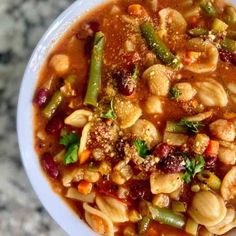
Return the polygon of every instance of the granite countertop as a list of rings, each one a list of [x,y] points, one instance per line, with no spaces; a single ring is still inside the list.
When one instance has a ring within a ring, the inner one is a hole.
[[[47,213],[35,195],[23,169],[18,148],[16,132],[16,110],[19,88],[25,67],[34,47],[50,24],[73,0],[0,0],[0,97],[0,235],[9,236],[61,236],[66,235]]]

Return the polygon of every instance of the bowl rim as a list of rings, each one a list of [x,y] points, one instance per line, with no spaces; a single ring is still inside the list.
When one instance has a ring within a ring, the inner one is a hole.
[[[93,231],[92,231],[84,221],[80,219],[59,195],[53,191],[48,179],[46,175],[42,172],[38,156],[35,150],[34,145],[33,113],[32,101],[39,75],[40,70],[46,59],[55,45],[59,42],[65,32],[67,32],[74,23],[84,17],[87,13],[109,1],[107,0],[96,0],[90,1],[78,0],[73,3],[54,20],[42,37],[33,51],[29,61],[26,67],[20,87],[18,98],[16,121],[18,142],[21,159],[24,169],[36,195],[45,209],[58,225],[68,234],[73,236],[74,235],[82,234],[88,236],[98,235]]]

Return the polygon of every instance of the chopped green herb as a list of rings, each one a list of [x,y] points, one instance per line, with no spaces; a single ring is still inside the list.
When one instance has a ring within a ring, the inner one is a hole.
[[[198,173],[202,171],[205,165],[205,163],[204,158],[200,155],[196,155],[195,158],[190,158],[192,159],[187,158],[186,161],[186,171],[183,177],[183,179],[186,183],[190,183],[192,178]]]
[[[171,99],[179,101],[178,100],[178,99],[182,93],[178,88],[174,87],[172,87],[169,92],[169,96]]]
[[[200,129],[204,127],[204,124],[200,123],[202,122],[196,121],[189,121],[185,119],[181,119],[179,123],[181,125],[184,127],[186,127],[188,130],[189,131],[193,133],[198,133]]]
[[[69,164],[75,163],[78,159],[79,140],[79,138],[77,134],[73,133],[69,133],[62,136],[59,142],[61,144],[65,146],[66,148],[66,153],[64,159],[64,164],[68,165]]]
[[[139,75],[139,69],[137,65],[136,65],[133,71],[132,78],[132,79],[136,81],[137,79],[138,81]]]
[[[102,118],[110,119],[115,120],[117,118],[115,112],[114,111],[113,102],[113,98],[110,103],[110,106],[108,111],[104,114],[102,114]]]
[[[64,135],[60,138],[60,139],[59,143],[67,147],[67,148],[72,144],[78,143],[79,139],[77,134],[73,133],[69,133]]]
[[[142,140],[135,140],[134,143],[134,145],[139,155],[140,156],[144,158],[148,155],[150,154],[150,153],[147,146],[146,142]]]
[[[79,145],[77,144],[73,144],[71,145],[70,145],[66,152],[64,159],[64,164],[69,165],[67,164],[71,164],[77,162],[78,158],[78,153]]]

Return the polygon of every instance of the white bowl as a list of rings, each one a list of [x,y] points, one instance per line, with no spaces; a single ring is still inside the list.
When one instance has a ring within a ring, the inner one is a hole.
[[[38,157],[34,149],[32,115],[32,100],[41,67],[53,47],[74,22],[90,10],[101,4],[106,2],[108,0],[79,0],[74,3],[55,20],[42,38],[34,51],[26,69],[21,86],[18,103],[17,118],[17,123],[18,139],[22,160],[29,179],[37,195],[44,206],[55,221],[70,235],[92,236],[97,235],[82,221],[81,221],[57,194],[53,192],[46,177],[42,174]],[[236,4],[236,0],[231,0],[232,4]]]

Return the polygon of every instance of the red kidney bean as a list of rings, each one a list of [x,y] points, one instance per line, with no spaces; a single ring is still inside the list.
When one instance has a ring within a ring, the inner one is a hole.
[[[45,128],[45,131],[49,134],[56,135],[54,134],[59,134],[61,130],[64,125],[64,123],[62,119],[60,117],[56,116],[54,117],[50,120],[48,122]]]
[[[46,103],[49,96],[49,92],[48,89],[44,88],[42,88],[38,90],[34,98],[33,102],[40,107],[43,107]]]
[[[134,200],[143,199],[150,201],[152,196],[150,189],[150,181],[148,180],[132,180],[129,184],[130,188],[129,195],[130,199]]]
[[[160,143],[162,144],[158,144],[155,148],[153,152],[153,155],[161,158],[165,158],[173,151],[173,147],[169,145],[166,143]]]
[[[82,40],[86,40],[89,36],[92,37],[93,37],[95,33],[99,31],[100,25],[97,21],[91,21],[86,23],[81,27],[80,31],[76,34],[77,39]]]
[[[136,81],[132,78],[132,74],[129,71],[125,70],[122,70],[115,72],[113,76],[115,79],[116,80],[119,92],[123,95],[128,96],[132,95],[134,93],[136,86]]]
[[[46,153],[42,156],[41,163],[42,161],[42,165],[44,169],[47,174],[48,175],[54,179],[57,179],[59,175],[59,170],[58,166],[54,161],[52,155],[48,153]]]

